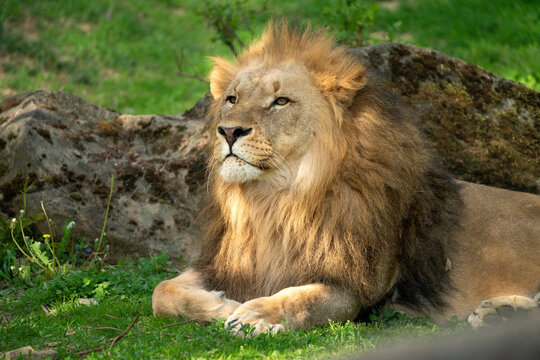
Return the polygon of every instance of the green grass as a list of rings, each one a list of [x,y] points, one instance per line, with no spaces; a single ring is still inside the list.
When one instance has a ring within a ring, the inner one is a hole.
[[[383,18],[389,23],[401,21],[401,31],[408,33],[408,38],[405,42],[442,51],[454,56],[476,64],[503,77],[524,83],[535,90],[540,92],[540,7],[538,1],[530,0],[513,1],[497,0],[436,0],[417,0],[406,2],[396,13],[389,13]]]
[[[197,11],[201,2],[197,0],[169,0],[150,2],[142,0],[118,1],[97,0],[89,1],[51,0],[30,1],[4,0],[0,9],[0,76],[3,80],[0,89],[0,98],[15,93],[40,89],[67,91],[80,96],[91,102],[127,113],[180,113],[191,107],[208,89],[208,85],[193,79],[178,76],[174,53],[184,52],[183,71],[204,76],[211,70],[207,56],[231,55],[223,44],[211,40],[217,37],[212,29],[207,29]],[[477,64],[504,77],[523,82],[530,87],[540,91],[540,55],[538,51],[540,35],[540,8],[535,1],[480,0],[471,2],[466,0],[416,0],[404,2],[398,10],[390,11],[381,7],[377,14],[374,30],[384,40],[384,32],[391,28],[394,39],[436,49]],[[254,34],[261,30],[270,16],[286,16],[293,20],[307,18],[320,25],[325,24],[335,28],[322,8],[335,6],[337,0],[319,0],[295,1],[273,0],[269,2],[269,11],[254,18],[251,27]],[[245,26],[240,32],[241,38],[248,44],[253,35]],[[257,7],[258,0],[250,0]]]
[[[105,347],[104,351],[90,353],[89,358],[109,358],[107,351],[111,350],[112,358],[270,358],[275,359],[314,358],[380,348],[389,343],[407,337],[440,336],[456,331],[437,327],[427,318],[411,319],[396,313],[387,312],[384,318],[370,323],[331,324],[321,328],[283,333],[273,337],[268,335],[244,339],[231,336],[220,322],[207,325],[184,321],[180,318],[156,318],[152,316],[151,293],[158,282],[174,275],[165,255],[149,259],[139,259],[134,262],[123,265],[110,266],[102,270],[73,271],[63,277],[54,279],[39,286],[25,290],[19,288],[0,291],[0,351],[11,350],[29,345],[36,350],[51,347],[56,350],[61,358],[76,358],[76,352]],[[130,331],[110,349],[110,342],[101,343],[119,335],[120,331],[95,328],[111,327],[123,330],[129,326],[138,314],[142,314]],[[99,304],[93,306],[79,305],[76,298],[98,298]],[[52,312],[48,315],[42,310],[42,306]]]
[[[174,113],[182,111],[207,91],[207,85],[196,81],[177,77],[174,51],[185,49],[185,72],[206,73],[209,66],[205,56],[218,52],[210,40],[210,36],[200,21],[182,8],[177,1],[162,1],[157,5],[143,0],[120,2],[112,2],[104,0],[90,1],[31,1],[23,4],[17,0],[8,0],[3,11],[11,30],[4,34],[4,50],[7,54],[2,61],[6,78],[6,86],[16,92],[44,89],[71,92],[83,97],[89,101],[125,112],[148,113]],[[194,8],[197,1],[187,1],[184,5]]]

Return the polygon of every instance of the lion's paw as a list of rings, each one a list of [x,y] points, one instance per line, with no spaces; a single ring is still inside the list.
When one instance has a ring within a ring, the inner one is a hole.
[[[531,313],[539,312],[540,306],[540,293],[533,298],[515,295],[511,296],[503,296],[490,299],[481,302],[480,307],[478,308],[470,314],[467,320],[473,328],[488,327],[497,326],[510,320],[517,320],[529,317]]]
[[[225,326],[234,335],[242,337],[247,337],[255,336],[266,333],[273,335],[286,330],[281,321],[283,315],[279,308],[271,298],[258,298],[247,302],[239,306],[233,314],[226,321]]]
[[[274,335],[280,332],[285,331],[285,327],[281,324],[273,324],[264,319],[259,317],[258,314],[252,313],[247,313],[244,317],[228,320],[225,325],[228,330],[233,334],[240,337],[251,337],[256,336],[262,334],[269,334]]]

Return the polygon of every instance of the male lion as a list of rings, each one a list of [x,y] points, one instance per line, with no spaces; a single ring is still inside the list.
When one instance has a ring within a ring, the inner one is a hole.
[[[241,334],[242,324],[250,324],[254,334],[323,325],[329,321],[353,320],[375,305],[389,305],[410,315],[428,315],[440,323],[454,315],[468,319],[475,326],[508,318],[513,311],[537,309],[540,286],[540,196],[455,181],[436,165],[403,106],[371,78],[363,65],[322,31],[292,29],[283,23],[270,25],[260,41],[252,45],[234,63],[218,58],[211,73],[213,151],[209,166],[209,199],[202,216],[206,220],[201,258],[178,277],[158,284],[153,295],[154,315],[179,315],[201,321],[225,318],[227,326]]]

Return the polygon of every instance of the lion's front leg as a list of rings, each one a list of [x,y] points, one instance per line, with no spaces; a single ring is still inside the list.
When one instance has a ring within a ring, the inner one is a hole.
[[[225,298],[223,292],[204,290],[200,274],[193,269],[189,269],[175,278],[161,282],[154,291],[152,298],[152,304],[154,315],[180,315],[190,319],[206,322],[216,319],[227,319],[237,308],[241,304],[235,301]]]
[[[238,307],[226,322],[226,326],[237,335],[256,335],[267,332],[274,333],[288,329],[310,328],[317,325],[324,325],[331,320],[341,322],[354,319],[360,311],[360,301],[348,292],[340,288],[319,284],[311,284],[302,286],[286,288],[271,296],[258,298],[246,302]],[[245,325],[250,325],[251,332],[247,334]]]

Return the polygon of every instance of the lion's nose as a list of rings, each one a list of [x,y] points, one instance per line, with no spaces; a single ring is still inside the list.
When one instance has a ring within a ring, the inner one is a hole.
[[[227,142],[230,147],[235,143],[237,139],[243,136],[246,136],[251,133],[252,129],[253,128],[245,129],[242,127],[236,126],[238,127],[225,127],[219,126],[218,129],[218,133],[225,137],[225,138]]]

